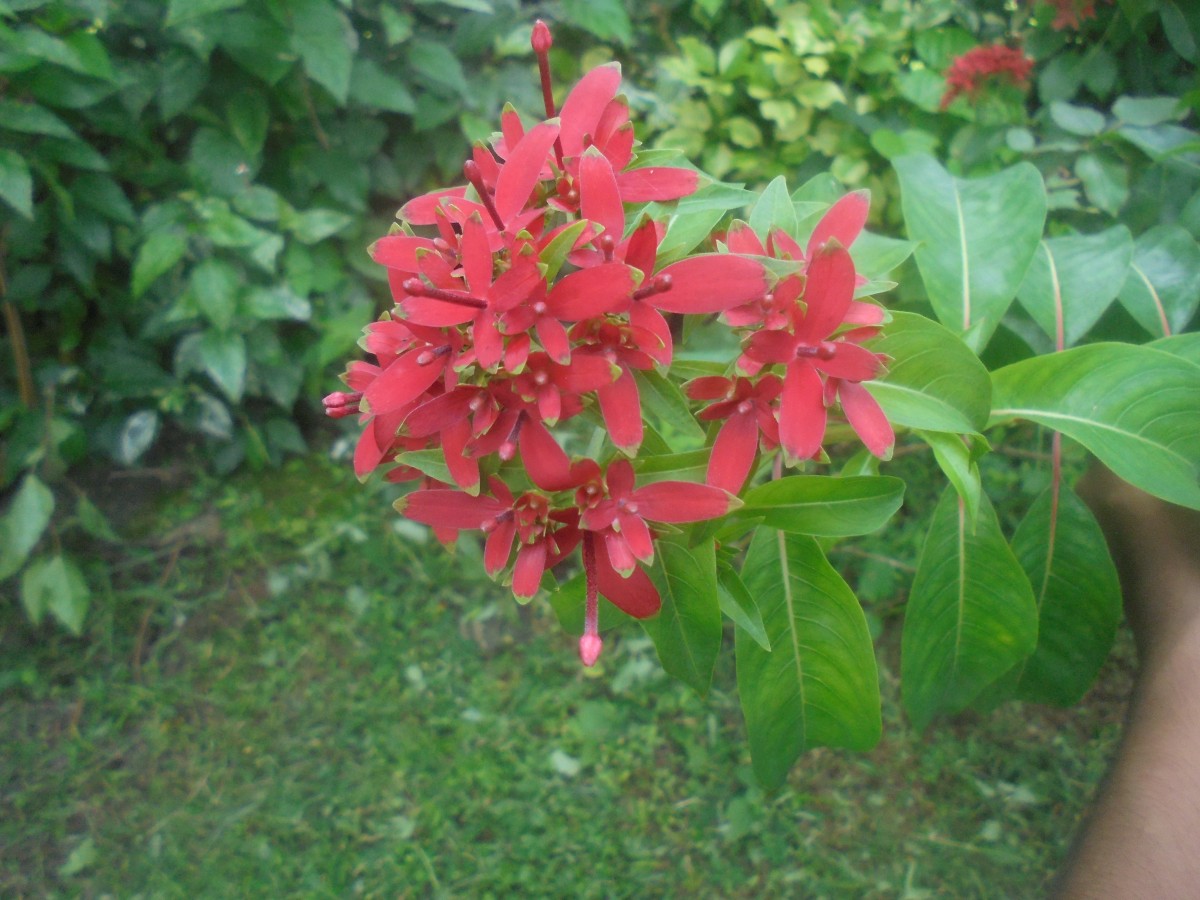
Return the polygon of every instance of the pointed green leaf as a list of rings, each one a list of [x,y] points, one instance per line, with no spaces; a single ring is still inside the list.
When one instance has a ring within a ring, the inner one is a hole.
[[[993,423],[1015,418],[1027,419],[1057,430],[1086,446],[1122,479],[1162,499],[1200,510],[1200,381],[1195,364],[1151,347],[1104,343],[1087,345],[1009,365],[993,373]]]
[[[31,472],[25,476],[8,509],[0,520],[0,580],[9,577],[20,569],[48,526],[55,504],[53,493]]]
[[[232,323],[238,304],[238,297],[243,277],[233,266],[217,257],[209,257],[194,268],[189,281],[189,290],[198,310],[219,330],[226,330]]]
[[[174,267],[183,257],[187,249],[187,240],[183,235],[172,231],[160,231],[152,233],[139,248],[134,264],[132,278],[132,293],[135,298],[140,297],[154,281]]]
[[[719,562],[717,571],[719,599],[722,612],[732,620],[739,629],[743,630],[765,651],[771,651],[771,645],[755,598],[748,590],[735,569],[726,562]]]
[[[1051,339],[1056,339],[1057,309],[1061,308],[1065,346],[1073,346],[1085,335],[1112,303],[1128,273],[1133,251],[1132,236],[1122,224],[1098,233],[1050,238],[1041,242],[1018,293],[1019,302]]]
[[[358,48],[357,33],[346,17],[331,0],[290,0],[287,8],[290,15],[293,48],[300,57],[308,75],[330,93],[343,106],[348,96],[355,52]]]
[[[1120,301],[1132,316],[1152,335],[1161,336],[1181,331],[1187,326],[1200,304],[1200,246],[1187,230],[1176,224],[1153,227],[1135,241],[1131,268],[1120,291]]]
[[[671,540],[656,540],[656,563],[649,572],[661,596],[662,608],[656,616],[642,621],[642,625],[653,641],[664,669],[671,675],[687,684],[703,697],[708,692],[722,639],[722,623],[717,586],[714,546],[711,541],[692,548]]]
[[[744,498],[745,504],[730,515],[744,519],[759,519],[767,526],[792,533],[826,536],[849,536],[869,533],[881,527],[901,505],[905,486],[903,480],[886,476],[841,477],[797,475],[774,480],[749,490]]]
[[[240,333],[209,330],[202,335],[197,348],[199,359],[205,370],[231,401],[238,402],[241,398],[245,384],[247,362],[246,345],[243,337]]]
[[[874,745],[881,735],[881,713],[877,670],[866,618],[851,589],[830,565],[813,539],[762,528],[754,536],[741,574],[747,589],[757,600],[772,648],[768,653],[744,630],[738,628],[735,639],[738,688],[756,775],[768,789],[780,786],[799,755],[816,746],[832,746],[864,751]]]
[[[891,356],[884,378],[866,383],[868,390],[880,404],[889,420],[895,425],[946,432],[967,433],[980,431],[986,424],[990,408],[990,379],[987,371],[964,341],[942,325],[915,313],[895,312],[881,336],[868,344],[871,350]]]
[[[11,149],[0,148],[0,197],[26,219],[33,219],[32,202],[32,177],[27,163],[22,155]]]
[[[933,157],[911,156],[892,161],[900,178],[903,212],[910,239],[921,242],[914,255],[937,318],[958,333],[970,333],[969,342],[976,351],[982,349],[1015,296],[1042,235],[1046,211],[1046,193],[1040,172],[1025,162],[984,178],[962,179],[951,176]]]
[[[663,437],[674,451],[685,451],[702,446],[705,441],[705,433],[691,413],[686,399],[679,387],[672,381],[652,370],[634,372],[644,417]]]
[[[1200,332],[1187,332],[1166,337],[1150,342],[1147,346],[1167,352],[1200,366]]]
[[[765,241],[772,228],[778,228],[790,235],[794,235],[797,228],[796,214],[783,176],[777,176],[762,192],[751,211],[748,224],[761,240]]]
[[[49,558],[38,558],[22,574],[21,591],[22,603],[30,620],[38,625],[45,613],[49,612],[74,635],[80,636],[89,601],[89,593],[86,582],[75,563],[59,554]]]
[[[965,505],[968,522],[974,523],[977,519],[981,492],[981,482],[979,470],[971,449],[960,435],[929,431],[923,431],[918,434],[932,449],[939,466],[946,475]]]
[[[1028,580],[1005,540],[990,501],[983,494],[973,531],[966,517],[965,508],[952,488],[947,488],[937,506],[918,565],[906,611],[902,636],[901,679],[903,702],[916,729],[923,730],[937,714],[953,714],[967,707],[981,692],[1034,650],[1037,638],[1037,606]]]
[[[1035,652],[1022,665],[1015,693],[1016,699],[1067,706],[1077,703],[1091,685],[1111,648],[1122,613],[1120,584],[1102,532],[1090,510],[1071,489],[1062,488],[1056,501],[1051,488],[1037,499],[1015,532],[1011,547],[1033,586],[1039,612],[1038,640]]]

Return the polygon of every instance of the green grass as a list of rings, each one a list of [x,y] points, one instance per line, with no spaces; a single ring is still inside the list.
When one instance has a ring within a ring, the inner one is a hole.
[[[0,614],[0,896],[274,897],[1024,897],[1043,893],[1114,743],[1131,664],[1124,644],[1083,706],[1067,712],[1009,705],[988,716],[966,715],[914,736],[898,708],[896,620],[879,601],[886,734],[870,754],[817,751],[800,760],[784,790],[767,796],[754,784],[734,687],[731,651],[722,656],[713,693],[705,700],[661,675],[650,642],[633,630],[608,641],[600,668],[585,673],[545,605],[517,608],[506,590],[482,578],[468,553],[454,557],[394,526],[383,487],[363,489],[339,466],[309,459],[282,470],[172,491],[155,504],[125,481],[102,502],[129,541],[117,547],[90,547],[89,575],[98,588],[85,640],[26,628],[11,598]]]

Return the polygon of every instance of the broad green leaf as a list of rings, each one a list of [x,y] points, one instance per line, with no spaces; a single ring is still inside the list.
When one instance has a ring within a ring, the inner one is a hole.
[[[343,12],[330,0],[290,0],[287,7],[291,20],[293,48],[300,57],[308,75],[330,93],[339,104],[344,105],[349,93],[354,56],[358,48],[358,35]]]
[[[705,433],[690,412],[687,401],[679,387],[665,377],[651,370],[634,372],[644,417],[666,440],[673,450],[682,451],[699,447],[705,443]]]
[[[895,312],[880,337],[870,342],[869,348],[892,357],[884,378],[866,383],[868,390],[880,404],[890,421],[895,425],[938,431],[964,433],[980,431],[986,423],[990,408],[990,377],[977,357],[958,335],[936,322],[914,313]]]
[[[586,603],[586,583],[584,573],[579,572],[556,589],[552,586],[553,576],[547,572],[541,586],[549,591],[549,600],[560,626],[567,634],[577,637],[583,635]],[[598,628],[603,632],[623,624],[638,622],[634,618],[625,613],[600,594],[598,606]]]
[[[274,85],[290,71],[295,63],[296,53],[292,45],[292,35],[273,16],[237,11],[213,17],[203,25],[207,34],[244,69],[270,85]]]
[[[748,592],[756,598],[772,649],[767,653],[744,629],[737,629],[735,639],[738,687],[755,773],[767,788],[780,787],[798,756],[812,748],[825,745],[865,751],[876,744],[881,734],[881,712],[877,670],[866,618],[851,589],[832,568],[813,539],[762,528],[755,533],[741,574]]]
[[[711,456],[711,450],[706,448],[689,451],[659,455],[640,454],[632,462],[639,485],[662,481],[684,481],[703,483],[706,479],[708,463]]]
[[[1189,323],[1200,303],[1200,246],[1187,230],[1176,224],[1164,224],[1151,229],[1137,238],[1134,244],[1132,264],[1119,294],[1122,305],[1152,335],[1164,335],[1182,331]]]
[[[836,537],[866,534],[880,528],[901,505],[905,485],[902,480],[886,476],[841,478],[837,477],[796,475],[777,479],[751,489],[744,497],[745,505],[730,514],[743,519],[759,519],[767,526],[791,533]]]
[[[771,651],[771,645],[755,598],[748,590],[735,569],[727,563],[719,561],[717,570],[719,603],[722,612],[732,620],[738,628],[743,630],[765,651]]]
[[[1128,199],[1129,195],[1129,173],[1125,164],[1117,158],[1102,154],[1085,153],[1080,155],[1076,162],[1075,171],[1083,185],[1088,200],[1097,207],[1113,216],[1117,215]]]
[[[241,333],[209,330],[203,333],[197,348],[199,359],[205,370],[231,401],[239,402],[244,391],[247,365],[247,356],[245,340]]]
[[[426,450],[408,451],[397,454],[396,461],[401,465],[411,466],[426,475],[438,481],[448,484],[453,484],[454,480],[447,466],[442,450]]]
[[[562,5],[564,17],[568,22],[581,28],[603,41],[613,40],[622,45],[629,45],[633,38],[632,24],[624,3],[619,0],[563,0]]]
[[[38,558],[26,568],[22,576],[21,591],[22,603],[30,620],[38,625],[47,611],[72,633],[78,637],[81,633],[90,597],[86,582],[75,563],[60,554],[49,558]]]
[[[1082,136],[1096,136],[1105,129],[1105,117],[1097,111],[1088,107],[1074,105],[1061,101],[1055,101],[1050,104],[1050,115],[1055,124],[1069,133]]]
[[[1072,235],[1047,239],[1041,242],[1018,293],[1019,301],[1034,320],[1051,339],[1057,338],[1057,310],[1061,310],[1065,346],[1073,346],[1085,335],[1112,303],[1128,273],[1133,251],[1132,238],[1126,226],[1118,225],[1104,231],[1085,235]]]
[[[356,102],[368,107],[409,115],[416,111],[416,101],[405,83],[395,76],[387,72],[372,60],[360,57],[355,60],[350,82],[349,97]]]
[[[1179,357],[1200,366],[1200,332],[1188,332],[1158,339],[1146,345]]]
[[[664,669],[671,675],[687,684],[703,697],[708,692],[722,639],[722,621],[718,594],[714,546],[711,541],[692,548],[665,538],[656,541],[656,561],[649,573],[660,593],[662,608],[656,616],[642,621],[642,625],[653,641]]]
[[[26,474],[8,509],[0,520],[0,580],[9,577],[20,569],[48,526],[55,504],[53,493],[31,472]]]
[[[545,269],[543,276],[547,283],[553,283],[579,237],[588,225],[587,219],[580,219],[564,228],[549,241],[538,256],[538,261]]]
[[[1056,500],[1053,489],[1047,489],[1034,503],[1013,536],[1012,549],[1032,584],[1039,612],[1038,642],[1034,654],[1018,667],[1020,678],[1015,691],[1016,699],[1067,706],[1077,703],[1092,683],[1111,648],[1122,613],[1120,583],[1103,534],[1092,513],[1073,491],[1063,486]]]
[[[850,250],[857,272],[872,281],[880,280],[889,275],[913,253],[915,246],[914,242],[878,235],[864,230],[855,241]]]
[[[189,290],[197,308],[219,331],[228,330],[237,309],[242,276],[233,266],[217,257],[211,257],[204,260],[193,269],[189,284]]]
[[[0,148],[0,198],[26,219],[33,219],[32,194],[32,177],[24,157],[15,151],[7,148]]]
[[[930,431],[918,432],[920,438],[926,442],[933,451],[938,464],[956,490],[966,507],[967,522],[973,523],[977,520],[981,491],[981,478],[972,449],[959,434]]]
[[[1200,509],[1200,381],[1194,364],[1151,347],[1104,343],[1093,344],[1012,364],[993,373],[993,423],[1021,417],[1057,430],[1084,445],[1120,477],[1151,494],[1174,503]]]
[[[778,176],[764,189],[751,210],[748,224],[761,240],[766,241],[769,232],[774,228],[778,228],[790,235],[795,235],[797,228],[796,214],[783,176]]]
[[[285,211],[281,220],[282,225],[291,232],[304,244],[315,244],[335,234],[345,228],[353,222],[353,217],[337,210],[318,208],[300,212]]]
[[[1153,160],[1194,177],[1200,173],[1200,134],[1178,125],[1165,123],[1150,127],[1123,126],[1115,132],[1143,151]]]
[[[659,246],[656,264],[660,268],[670,263],[683,258],[710,235],[712,230],[724,216],[724,209],[703,207],[693,210],[676,212],[668,219],[666,232]]]
[[[459,60],[446,44],[424,39],[414,39],[407,45],[405,57],[417,80],[439,94],[449,93],[456,97],[466,97],[470,92],[465,73]]]
[[[961,179],[952,176],[932,157],[911,156],[892,161],[900,178],[903,211],[909,237],[920,243],[914,255],[932,305],[940,321],[955,331],[969,335],[968,342],[976,351],[982,349],[1015,296],[1042,235],[1047,205],[1045,189],[1040,172],[1029,163],[1022,163],[985,178]]]
[[[282,320],[309,321],[312,313],[311,303],[305,298],[298,295],[285,285],[269,288],[257,287],[250,290],[244,301],[245,313],[253,318],[261,320]]]
[[[158,414],[155,410],[139,410],[128,417],[121,426],[116,442],[115,455],[118,461],[124,465],[131,466],[146,452],[153,443],[158,434],[160,422]]]
[[[39,105],[4,99],[0,99],[0,128],[18,132],[61,138],[74,141],[79,141],[78,137],[65,122],[53,113]]]
[[[80,494],[77,501],[76,512],[80,525],[87,534],[97,539],[112,543],[121,543],[122,539],[113,529],[107,518],[84,494]]]
[[[245,89],[238,92],[226,105],[226,117],[232,134],[244,151],[252,156],[257,156],[262,150],[270,122],[270,113],[269,104],[263,92]]]
[[[901,681],[903,702],[916,729],[923,730],[938,714],[953,714],[967,707],[985,689],[1033,651],[1037,640],[1037,606],[1027,578],[1002,535],[996,515],[986,495],[981,496],[980,508],[973,530],[955,490],[947,488],[937,506],[921,555],[906,610],[901,645]]]
[[[78,205],[95,210],[111,221],[126,225],[133,226],[137,224],[137,215],[132,204],[122,189],[114,179],[107,175],[96,173],[88,173],[76,178],[72,185],[71,192]]]

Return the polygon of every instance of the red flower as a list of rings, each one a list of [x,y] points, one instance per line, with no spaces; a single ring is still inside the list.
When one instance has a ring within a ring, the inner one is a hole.
[[[1002,79],[1022,89],[1027,88],[1034,62],[1018,49],[997,45],[988,47],[978,46],[954,59],[945,73],[947,89],[941,100],[940,107],[945,110],[955,98],[964,93],[973,98],[990,79]]]
[[[776,447],[780,441],[775,406],[782,389],[782,381],[778,376],[769,374],[756,380],[743,377],[732,379],[716,376],[698,378],[686,385],[686,392],[691,399],[715,401],[697,416],[702,421],[726,419],[713,445],[705,482],[735,494],[741,490],[753,466],[761,437],[768,447]]]

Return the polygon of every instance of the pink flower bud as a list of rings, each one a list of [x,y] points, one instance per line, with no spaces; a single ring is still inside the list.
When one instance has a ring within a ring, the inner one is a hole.
[[[579,653],[581,660],[586,667],[592,667],[598,659],[602,651],[603,643],[599,635],[595,634],[585,634],[580,638],[579,645]]]
[[[539,55],[547,53],[550,49],[553,42],[550,30],[543,20],[538,19],[534,24],[531,37],[531,46],[535,53]]]

